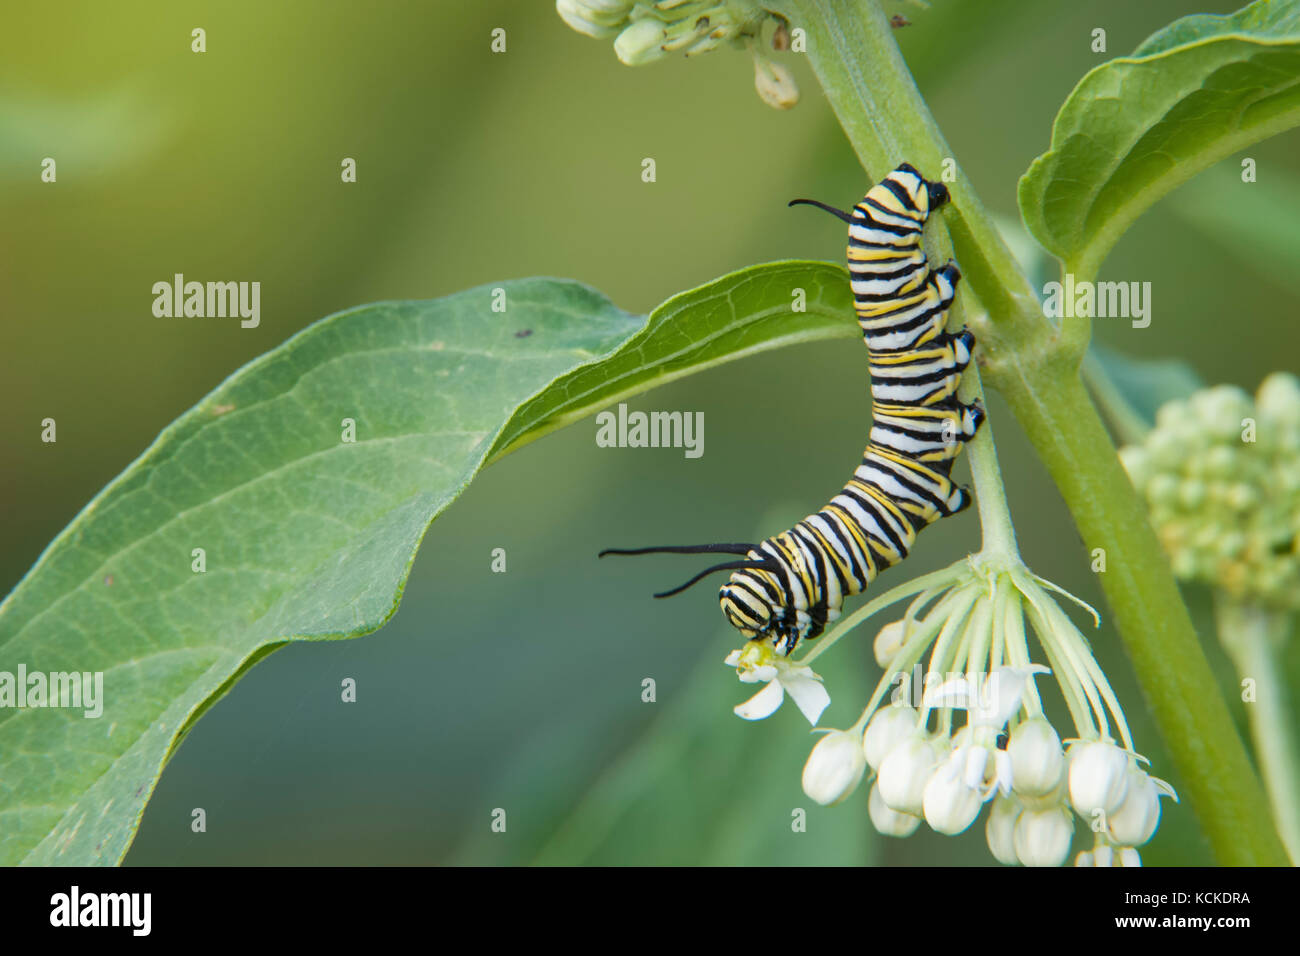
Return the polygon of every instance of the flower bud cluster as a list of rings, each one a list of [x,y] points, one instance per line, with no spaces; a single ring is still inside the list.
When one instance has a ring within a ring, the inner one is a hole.
[[[1081,852],[1076,858],[1075,866],[1141,866],[1140,856],[1136,848],[1148,842],[1157,830],[1161,814],[1160,796],[1177,797],[1171,786],[1138,767],[1134,757],[1107,741],[1088,742],[1078,742],[1071,747],[1069,776],[1071,801],[1075,808],[1090,824],[1096,838],[1094,850]]]
[[[708,51],[737,38],[756,36],[769,15],[755,4],[737,0],[601,0],[557,0],[557,11],[569,26],[583,34],[599,38],[615,37],[615,52],[626,65],[641,65],[674,53],[689,55]]]
[[[594,38],[614,38],[614,52],[625,65],[640,66],[677,54],[688,56],[708,52],[724,45],[749,48],[754,56],[755,88],[765,103],[778,109],[788,109],[796,104],[800,95],[792,73],[784,66],[759,53],[757,42],[769,19],[777,24],[771,41],[775,50],[787,48],[790,36],[786,22],[750,0],[556,0],[557,12],[572,29]]]
[[[1222,386],[1200,390],[1185,400],[1168,402],[1158,411],[1156,425],[1141,444],[1124,448],[1120,456],[1137,490],[1146,499],[1151,519],[1178,577],[1212,584],[1237,600],[1285,610],[1300,609],[1300,381],[1293,375],[1277,372],[1263,381],[1253,399],[1238,387]]]
[[[1008,686],[996,692],[1003,707],[980,709],[974,701],[967,701],[972,720],[952,735],[924,730],[922,714],[905,703],[895,703],[878,710],[868,723],[863,740],[864,758],[876,773],[868,808],[873,823],[881,833],[894,836],[911,835],[923,820],[935,831],[954,836],[973,825],[987,801],[994,801],[985,828],[994,857],[1007,864],[1061,865],[1068,856],[1075,825],[1066,805],[1066,757],[1056,730],[1044,718],[1026,716],[1021,701],[1027,679],[1040,669],[1001,668],[988,679]],[[1012,715],[1020,719],[1008,735],[1002,730]]]

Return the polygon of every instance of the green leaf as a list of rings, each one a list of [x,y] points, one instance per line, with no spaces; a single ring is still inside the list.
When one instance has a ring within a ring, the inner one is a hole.
[[[394,613],[417,547],[431,523],[490,460],[619,399],[725,361],[800,341],[855,334],[845,272],[824,262],[778,262],[734,273],[663,303],[644,321],[623,313],[593,289],[563,280],[529,279],[502,283],[508,312],[493,312],[493,290],[485,286],[433,301],[380,303],[326,317],[239,371],[162,432],[152,446],[73,520],[0,606],[0,671],[103,673],[103,715],[89,719],[76,709],[0,706],[0,864],[94,864],[120,861],[172,746],[251,664],[287,641],[345,638],[375,631]],[[807,311],[791,312],[795,288],[804,289]],[[355,420],[356,442],[341,441],[344,419]],[[206,572],[191,570],[197,548],[205,551]]]
[[[1175,359],[1139,360],[1093,343],[1086,356],[1083,367],[1085,379],[1125,442],[1139,441],[1154,423],[1157,410],[1168,401],[1185,398],[1205,385],[1195,371],[1185,362]]]
[[[1203,169],[1245,147],[1300,124],[1300,3],[1262,0],[1228,16],[1197,15],[1179,20],[1149,38],[1132,56],[1112,60],[1090,71],[1070,94],[1055,120],[1050,150],[1036,159],[1019,182],[1019,204],[1029,231],[1079,277],[1092,277],[1118,238],[1153,203]]]

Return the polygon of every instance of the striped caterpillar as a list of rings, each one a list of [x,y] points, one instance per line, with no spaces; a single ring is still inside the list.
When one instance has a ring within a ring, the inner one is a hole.
[[[814,638],[839,617],[844,598],[863,592],[882,570],[906,559],[920,529],[970,506],[970,495],[948,477],[954,460],[985,419],[980,403],[966,405],[955,399],[962,373],[971,361],[974,338],[967,328],[951,334],[944,329],[960,273],[954,262],[932,271],[921,244],[922,229],[931,212],[949,201],[948,189],[940,183],[927,181],[908,164],[902,164],[869,190],[850,213],[813,200],[793,200],[828,211],[848,223],[848,265],[857,316],[869,352],[873,422],[863,459],[846,485],[825,507],[786,530],[757,544],[732,543],[605,550],[604,554],[713,553],[741,556],[706,569],[687,582],[656,597],[676,595],[716,570],[733,572],[718,594],[723,614],[747,639],[770,640],[777,651],[788,655],[800,640]]]

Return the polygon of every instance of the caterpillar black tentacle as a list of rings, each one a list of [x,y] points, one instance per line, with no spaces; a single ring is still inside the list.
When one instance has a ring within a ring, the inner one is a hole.
[[[944,184],[926,181],[913,167],[904,163],[875,185],[849,213],[815,200],[798,199],[789,203],[814,205],[849,223],[848,264],[856,311],[870,360],[873,421],[867,448],[851,479],[823,509],[759,544],[692,545],[604,551],[600,554],[721,553],[744,556],[704,570],[683,585],[656,597],[675,595],[716,570],[733,572],[718,594],[724,617],[749,639],[769,639],[778,651],[788,654],[800,640],[814,638],[839,617],[844,598],[864,591],[882,570],[906,559],[920,529],[970,506],[970,494],[950,480],[950,468],[965,442],[973,439],[986,415],[981,404],[957,401],[962,374],[972,360],[975,338],[966,328],[952,333],[944,328],[961,273],[953,261],[932,271],[921,244],[922,229],[931,212],[950,200]]]

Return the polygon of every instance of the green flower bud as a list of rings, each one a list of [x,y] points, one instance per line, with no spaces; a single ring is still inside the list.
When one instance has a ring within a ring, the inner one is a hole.
[[[1187,403],[1179,400],[1171,400],[1162,405],[1156,412],[1156,428],[1159,432],[1166,433],[1181,430],[1182,426],[1188,415]]]
[[[1171,469],[1181,466],[1186,456],[1186,441],[1179,433],[1179,429],[1169,427],[1153,431],[1148,437],[1146,447],[1154,465],[1162,469]]]
[[[1147,485],[1147,494],[1151,501],[1166,504],[1172,504],[1178,498],[1179,484],[1176,478],[1172,475],[1162,472],[1153,476]]]
[[[1185,401],[1169,401],[1157,412],[1156,425],[1141,445],[1121,450],[1121,459],[1148,506],[1153,524],[1177,577],[1209,583],[1234,600],[1287,610],[1300,608],[1300,557],[1296,547],[1300,524],[1300,379],[1288,373],[1274,373],[1262,382],[1255,400],[1234,386],[1220,386],[1199,391]],[[1241,422],[1248,419],[1255,424],[1249,432]]]
[[[1175,576],[1184,579],[1190,579],[1204,576],[1202,564],[1194,553],[1185,551],[1175,552],[1171,557],[1171,566]]]
[[[643,65],[663,56],[662,45],[666,35],[662,23],[652,19],[643,19],[634,22],[620,33],[614,43],[614,50],[620,61],[629,66]]]
[[[1231,561],[1241,556],[1245,549],[1247,541],[1245,536],[1238,532],[1227,532],[1217,541],[1217,551],[1220,559]]]
[[[1230,439],[1239,437],[1242,419],[1253,416],[1254,409],[1250,398],[1239,387],[1223,385],[1199,391],[1192,396],[1190,404],[1192,413],[1198,418],[1208,434],[1214,438]]]
[[[1243,483],[1238,483],[1229,487],[1225,500],[1229,507],[1237,511],[1245,511],[1257,505],[1260,497],[1256,490],[1250,485]]]
[[[1223,478],[1232,476],[1236,458],[1233,447],[1219,445],[1209,449],[1204,456],[1206,474],[1218,478]]]
[[[1206,486],[1203,482],[1195,480],[1188,480],[1181,483],[1178,490],[1178,500],[1180,505],[1188,510],[1195,510],[1205,501],[1207,490]]]
[[[1257,390],[1256,403],[1260,414],[1275,422],[1300,428],[1300,379],[1289,373],[1277,372],[1265,378]]]

